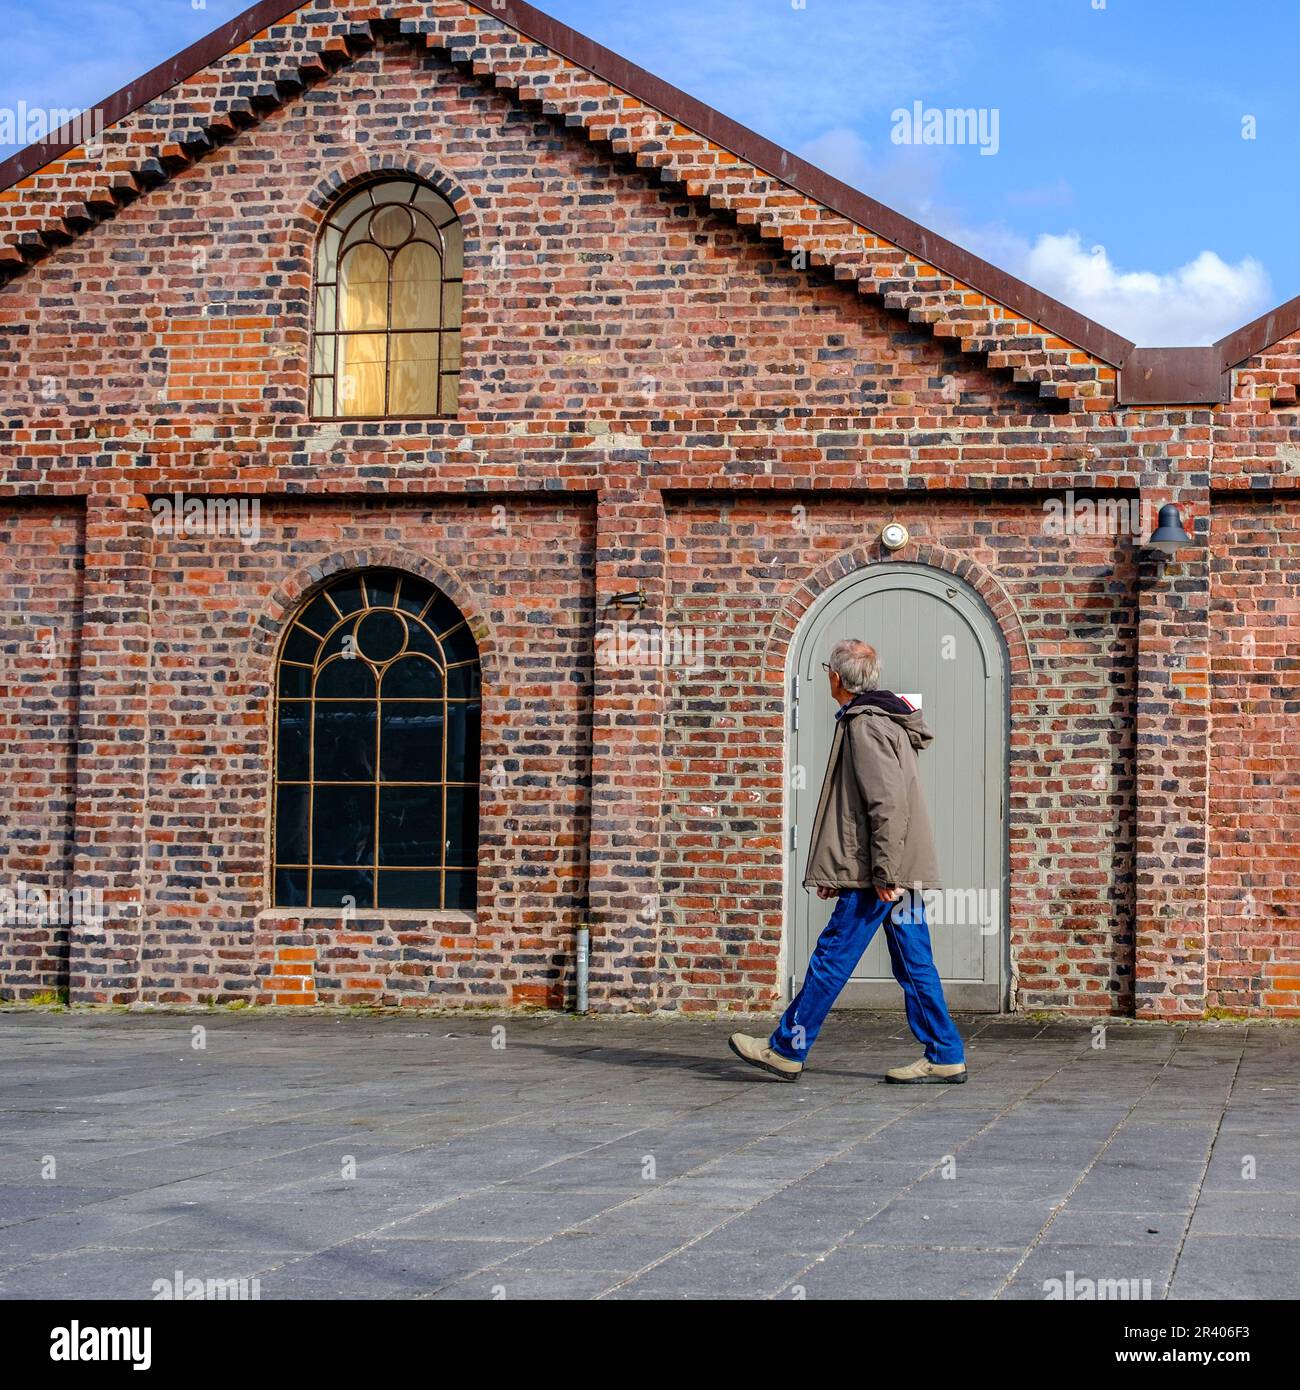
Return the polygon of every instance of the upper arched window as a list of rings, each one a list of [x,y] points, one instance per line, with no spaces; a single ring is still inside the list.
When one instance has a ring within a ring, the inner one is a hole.
[[[393,570],[364,570],[331,580],[295,617],[284,638],[277,669],[273,857],[275,906],[380,909],[474,907],[478,843],[480,668],[476,640],[454,602],[427,581]]]
[[[319,237],[315,271],[315,307],[312,376],[312,415],[318,418],[450,416],[456,414],[460,365],[463,248],[460,222],[450,204],[432,188],[409,177],[374,182],[342,200],[330,215]]]

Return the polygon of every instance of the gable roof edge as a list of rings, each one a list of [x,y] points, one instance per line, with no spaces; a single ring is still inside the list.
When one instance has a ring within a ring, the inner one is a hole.
[[[486,0],[466,0],[490,18],[540,44],[819,203],[961,281],[1029,321],[1078,346],[1109,365],[1121,366],[1135,346],[1128,340],[834,177],[573,29],[520,0],[495,5]],[[96,105],[105,128],[121,120],[301,8],[305,0],[259,0],[253,6]],[[64,127],[46,140],[23,149],[0,164],[0,194],[78,146],[81,138],[75,127]]]
[[[757,168],[1001,304],[1023,318],[1072,343],[1112,366],[1121,366],[1135,345],[1130,341],[838,179],[685,92],[520,0],[507,0],[500,8],[469,0],[471,4]]]
[[[1148,395],[1151,368],[1162,364],[1155,377],[1181,378],[1179,396],[1222,401],[1224,387],[1211,391],[1209,363],[1199,350],[1179,348],[1137,348],[1133,342],[820,169],[522,0],[465,0],[484,14],[547,48],[808,197],[960,281],[1029,322],[1069,342],[1117,369],[1131,365],[1127,403],[1153,403],[1158,391]],[[251,7],[94,106],[106,127],[119,121],[313,1],[257,0]],[[1222,338],[1213,345],[1221,374],[1300,329],[1299,295]],[[0,162],[0,194],[77,147],[82,139],[74,123]]]
[[[100,113],[104,128],[113,125],[236,49],[264,29],[282,20],[304,5],[305,0],[257,0],[259,2],[89,109]],[[45,140],[28,145],[0,163],[0,194],[83,144],[84,136],[75,122],[51,133]]]
[[[1226,372],[1300,330],[1300,295],[1272,309],[1217,341],[1214,346],[1218,353],[1222,371]]]

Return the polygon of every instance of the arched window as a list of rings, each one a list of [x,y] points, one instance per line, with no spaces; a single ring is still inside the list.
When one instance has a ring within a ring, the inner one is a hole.
[[[339,202],[321,231],[316,254],[311,414],[318,418],[455,416],[458,396],[462,294],[462,229],[452,206],[432,188],[409,177],[373,182]]]
[[[473,908],[477,851],[480,714],[480,668],[475,640],[458,608],[431,583],[392,570],[368,570],[340,575],[312,598],[292,622],[283,642],[277,672],[273,837],[274,901],[277,906],[365,909]]]

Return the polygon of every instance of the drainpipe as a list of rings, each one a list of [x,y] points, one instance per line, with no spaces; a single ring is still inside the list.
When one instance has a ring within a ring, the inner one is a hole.
[[[576,997],[575,1012],[584,1015],[588,1010],[589,958],[589,922],[588,917],[586,913],[581,916],[576,932]]]

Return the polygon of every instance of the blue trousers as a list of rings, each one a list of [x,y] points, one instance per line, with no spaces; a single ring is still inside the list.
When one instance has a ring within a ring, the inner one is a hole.
[[[836,906],[812,953],[802,988],[786,1010],[768,1043],[775,1052],[789,1059],[804,1062],[828,1014],[879,927],[884,926],[894,976],[904,991],[907,1019],[914,1036],[923,1044],[926,1058],[935,1065],[964,1063],[962,1040],[947,1011],[939,975],[933,961],[924,907],[919,893],[910,893],[897,903],[880,900],[873,888],[840,890]]]

